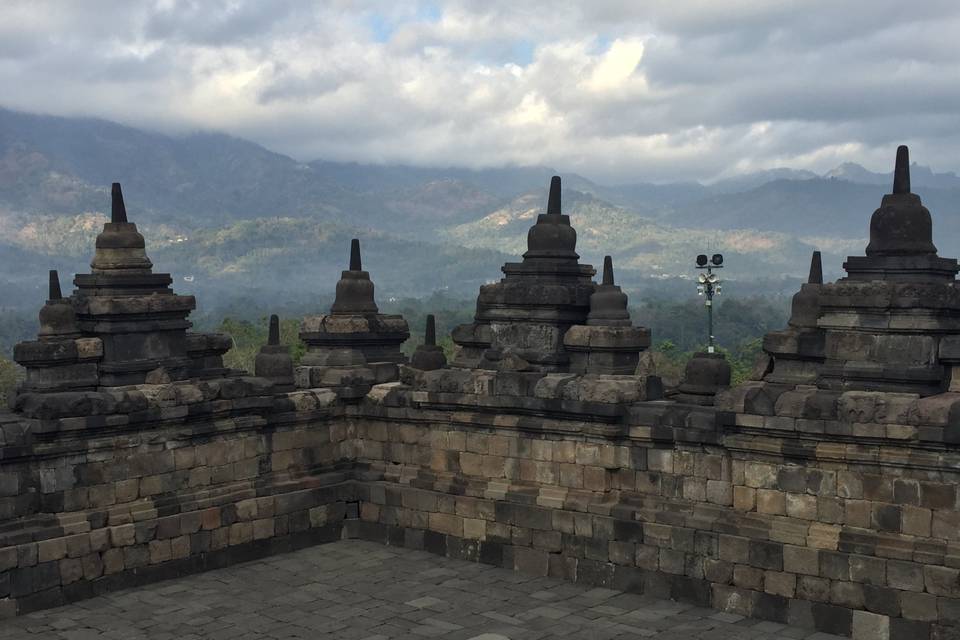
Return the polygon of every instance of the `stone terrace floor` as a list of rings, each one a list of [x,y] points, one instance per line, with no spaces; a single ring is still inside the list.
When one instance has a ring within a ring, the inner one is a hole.
[[[191,640],[201,638],[232,640],[293,638],[363,640],[442,638],[453,640],[517,640],[563,638],[595,640],[637,638],[693,640],[808,638],[812,640],[829,640],[834,636],[632,594],[579,586],[559,580],[529,577],[501,568],[440,557],[428,553],[352,540],[329,544],[139,588],[117,592],[58,608],[0,622],[0,638],[6,640],[45,638],[79,640],[106,638],[121,640],[148,639]]]

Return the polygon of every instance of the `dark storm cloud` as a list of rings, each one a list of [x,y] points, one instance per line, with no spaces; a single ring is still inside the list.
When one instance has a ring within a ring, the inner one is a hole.
[[[204,128],[224,130],[297,157],[473,166],[536,163],[577,170],[607,181],[703,178],[782,165],[824,170],[849,159],[885,170],[895,143],[912,142],[915,158],[940,170],[957,170],[960,139],[960,11],[955,2],[780,0],[680,0],[561,2],[531,1],[369,2],[285,0],[161,0],[149,3],[94,0],[84,3],[8,2],[0,6],[0,84],[18,89],[4,93],[3,106],[68,115],[93,115],[173,132]]]

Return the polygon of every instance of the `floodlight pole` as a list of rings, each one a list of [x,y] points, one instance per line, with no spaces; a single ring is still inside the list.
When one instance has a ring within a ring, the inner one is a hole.
[[[706,269],[706,276],[702,275],[698,278],[698,288],[700,292],[705,298],[705,305],[707,309],[708,319],[708,346],[707,351],[711,354],[715,352],[715,339],[713,325],[713,299],[715,294],[719,294],[719,290],[720,280],[713,275],[713,270],[722,268],[722,256],[716,253],[712,264],[708,263],[704,254],[698,257],[696,269]]]
[[[713,284],[708,281],[705,290],[705,304],[708,314],[708,353],[715,353],[713,323],[713,304],[712,304],[714,292]],[[712,274],[712,270],[708,265],[707,270],[708,278]]]

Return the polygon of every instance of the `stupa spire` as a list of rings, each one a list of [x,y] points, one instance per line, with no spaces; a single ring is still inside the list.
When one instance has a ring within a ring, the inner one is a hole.
[[[349,268],[350,271],[362,271],[362,265],[359,239],[354,238],[351,242],[351,248]]]
[[[52,301],[62,300],[62,295],[58,272],[57,270],[49,270],[49,292],[48,299]]]
[[[426,317],[425,333],[424,344],[428,346],[436,346],[436,339],[435,316],[429,313]]]
[[[900,194],[911,193],[911,189],[909,159],[909,151],[907,145],[900,145],[897,150],[892,194]]]
[[[808,284],[823,284],[822,264],[821,253],[820,251],[813,251],[812,254],[808,280]]]
[[[268,340],[267,344],[271,346],[276,346],[280,344],[279,321],[278,315],[273,314],[270,316],[269,325]]]
[[[560,176],[552,176],[551,181],[548,198],[547,215],[557,215],[561,214],[561,180]]]
[[[112,183],[111,196],[111,206],[112,204],[111,219],[111,223],[127,223],[128,221],[120,183],[116,182]]]
[[[612,257],[608,255],[604,257],[603,273],[601,281],[602,285],[614,285],[614,277],[612,261]]]

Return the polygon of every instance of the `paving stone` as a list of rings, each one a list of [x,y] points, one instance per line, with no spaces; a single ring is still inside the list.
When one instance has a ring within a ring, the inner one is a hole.
[[[122,591],[0,622],[0,639],[42,638],[53,640],[192,640],[196,639],[231,640],[318,638],[345,640],[392,640],[436,637],[452,640],[542,640],[553,638],[692,640],[737,640],[810,637],[819,640],[831,640],[836,637],[801,629],[666,600],[602,588],[591,588],[559,580],[520,575],[511,571],[401,548],[385,548],[375,543],[347,540],[143,587]]]

